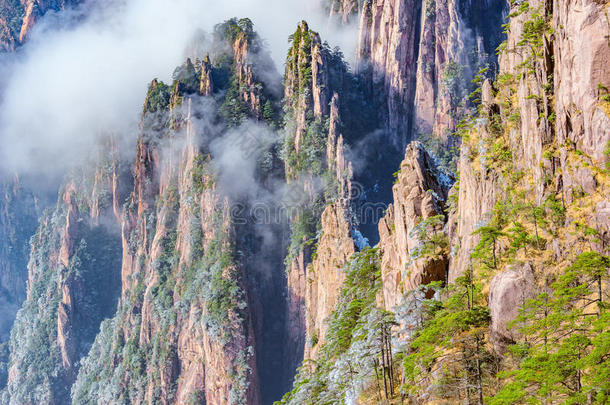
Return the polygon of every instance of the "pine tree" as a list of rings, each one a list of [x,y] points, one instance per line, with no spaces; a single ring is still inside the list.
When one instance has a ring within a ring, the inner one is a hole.
[[[595,252],[586,252],[579,255],[575,260],[552,285],[550,291],[541,293],[538,297],[525,304],[514,324],[521,325],[519,330],[524,338],[511,348],[518,365],[516,370],[501,373],[500,377],[505,380],[505,385],[489,402],[490,404],[545,403],[606,403],[610,398],[610,361],[610,318],[608,314],[607,294],[602,288],[609,282],[610,258]]]
[[[499,242],[500,238],[504,237],[505,233],[501,231],[500,227],[494,224],[489,224],[489,225],[481,227],[473,233],[480,236],[480,240],[475,249],[471,257],[478,260],[489,269],[497,269],[499,260],[498,256],[499,254]]]
[[[405,383],[402,390],[415,397],[421,395],[420,389],[433,383],[437,388],[439,397],[466,399],[468,403],[483,404],[483,399],[492,374],[490,370],[495,360],[487,350],[485,344],[489,321],[489,310],[484,304],[480,284],[474,281],[472,271],[457,279],[456,283],[439,292],[449,296],[445,301],[431,300],[426,301],[424,326],[416,335],[404,354],[403,366]]]

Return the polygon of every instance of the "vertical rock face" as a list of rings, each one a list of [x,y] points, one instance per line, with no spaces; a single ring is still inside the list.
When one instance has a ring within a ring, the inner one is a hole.
[[[33,241],[29,269],[28,298],[18,318],[10,346],[10,377],[2,401],[10,404],[67,403],[71,396],[76,403],[90,402],[260,404],[256,338],[266,317],[248,297],[252,287],[240,249],[247,248],[237,237],[231,214],[231,202],[216,189],[216,176],[209,149],[209,141],[219,133],[211,123],[215,116],[234,118],[237,124],[246,117],[261,119],[272,91],[263,88],[255,70],[269,58],[259,53],[257,38],[248,20],[229,20],[221,29],[221,40],[228,41],[231,47],[219,46],[229,65],[206,58],[196,66],[189,60],[175,71],[173,87],[154,79],[146,98],[134,166],[123,170],[114,144],[102,152],[99,163],[66,181],[55,210],[45,215]],[[198,110],[196,121],[191,117],[191,98],[198,97]],[[278,369],[263,361],[262,366]],[[230,31],[236,38],[226,36]]]
[[[410,121],[414,96],[417,61],[417,47],[420,22],[421,3],[417,1],[387,0],[389,1],[374,1],[365,3],[361,17],[358,51],[358,71],[367,77],[372,89],[384,89],[376,94],[382,95],[382,118],[391,141],[396,149],[403,150],[410,137]]]
[[[336,187],[337,201],[328,204],[321,215],[320,228],[320,233],[312,262],[306,269],[305,298],[306,324],[306,335],[305,358],[315,358],[319,346],[323,344],[326,331],[326,319],[336,307],[345,277],[344,269],[357,248],[354,241],[354,219],[352,218],[351,203],[352,190],[351,181],[353,174],[351,162],[347,161],[344,154],[343,135],[337,136],[339,116],[338,109],[338,95],[334,94],[331,104],[329,135],[327,141],[327,163],[330,176],[335,176],[329,187]]]
[[[326,60],[328,54],[323,50],[319,34],[309,29],[307,22],[301,21],[292,37],[292,45],[289,51],[284,79],[284,96],[288,111],[289,126],[285,147],[289,156],[285,162],[286,181],[293,184],[290,198],[297,211],[291,219],[293,231],[291,237],[292,242],[287,260],[288,282],[288,311],[289,321],[288,328],[291,345],[297,348],[294,358],[289,360],[296,366],[302,361],[306,337],[306,320],[308,267],[311,262],[312,251],[310,240],[314,237],[321,212],[313,212],[313,207],[321,203],[319,179],[326,167],[326,162],[317,162],[318,168],[309,165],[308,154],[314,153],[323,158],[327,148],[324,144],[319,145],[319,139],[314,139],[322,134],[311,134],[311,127],[321,132],[322,122],[328,115],[329,92]],[[338,117],[335,109],[332,127],[336,127]],[[335,138],[335,143],[337,134],[333,131]],[[295,230],[298,225],[301,230]]]
[[[440,221],[431,224],[425,229],[425,233],[441,233],[444,222],[445,206],[452,180],[439,169],[420,143],[415,142],[408,145],[394,189],[394,203],[388,207],[387,215],[379,222],[380,248],[382,260],[383,296],[385,307],[390,310],[397,306],[406,292],[431,282],[445,280],[448,266],[447,255],[439,245],[439,251],[419,257],[415,253],[425,242],[415,228],[423,221],[441,215]]]
[[[414,135],[434,134],[446,141],[447,136],[454,131],[459,120],[469,112],[469,101],[467,96],[471,87],[470,82],[479,69],[490,63],[493,70],[495,49],[503,39],[499,27],[503,24],[507,6],[506,0],[453,2],[446,2],[427,0],[422,3],[421,22],[422,26],[419,44],[416,90],[414,102]]]
[[[477,231],[492,222],[508,198],[516,211],[520,210],[534,241],[497,266],[495,239],[489,289],[490,340],[498,354],[519,337],[508,327],[524,300],[535,294],[536,284],[549,281],[544,260],[562,261],[586,243],[571,234],[575,227],[588,226],[599,236],[591,249],[606,250],[610,233],[606,147],[610,139],[608,6],[593,0],[515,2],[496,84],[484,80],[477,118],[463,132],[458,184],[450,191],[453,181],[414,137],[433,133],[447,142],[460,117],[475,110],[466,97],[477,69],[496,60],[491,55],[500,38],[506,5],[503,0],[436,1],[432,0],[330,1],[329,14],[347,24],[360,13],[358,77],[350,76],[318,35],[303,21],[292,36],[284,80],[285,118],[284,168],[278,170],[292,200],[290,245],[285,264],[288,274],[258,274],[281,271],[284,248],[278,239],[270,252],[258,231],[272,231],[283,238],[283,224],[259,230],[233,220],[238,198],[223,193],[210,139],[240,130],[245,118],[277,124],[278,106],[261,74],[269,65],[249,19],[232,20],[216,28],[222,39],[222,59],[213,54],[197,64],[189,60],[176,70],[172,86],[153,80],[146,99],[134,163],[125,171],[114,145],[86,173],[68,176],[55,208],[43,215],[33,240],[28,269],[27,299],[16,320],[10,347],[8,384],[1,399],[8,404],[73,403],[260,404],[276,398],[279,390],[303,358],[317,360],[323,345],[334,338],[326,322],[341,300],[346,265],[360,248],[352,186],[354,175],[347,144],[361,120],[345,125],[343,113],[358,105],[344,89],[364,85],[365,101],[381,107],[382,159],[406,148],[388,211],[378,226],[380,242],[369,258],[380,256],[381,287],[377,282],[378,266],[363,267],[376,287],[366,319],[367,331],[348,352],[356,357],[359,343],[373,349],[377,376],[377,351],[382,344],[384,383],[392,355],[391,325],[378,306],[394,312],[409,292],[433,281],[456,281],[473,263],[473,253],[481,240]],[[30,225],[36,203],[16,184],[5,188],[0,209],[0,280],[0,310],[13,311],[20,297],[26,296],[14,251],[27,238],[15,230]],[[18,35],[2,21],[3,39],[9,48],[23,39],[42,10],[66,7],[67,2],[30,1],[12,4],[25,15]],[[545,214],[558,223],[542,231],[537,216]],[[547,243],[543,258],[527,256],[534,243],[539,251]],[[17,204],[25,205],[18,222],[11,216]],[[269,154],[273,171],[279,159],[274,148]],[[496,247],[508,255],[505,240]],[[195,103],[204,105],[203,110],[191,111]]]
[[[78,0],[62,0],[58,1],[44,0],[5,0],[1,5],[6,12],[0,19],[0,44],[3,50],[8,51],[12,51],[18,46],[24,43],[30,31],[38,20],[45,14],[50,11],[59,11],[78,4],[82,1]]]
[[[470,262],[470,256],[479,239],[475,232],[481,225],[488,221],[496,202],[499,189],[497,174],[485,167],[474,168],[469,157],[470,153],[470,146],[462,145],[458,167],[460,177],[457,189],[453,189],[459,203],[457,207],[453,207],[449,214],[447,230],[452,246],[448,278],[450,282],[454,282],[457,278],[466,272]],[[493,102],[491,85],[490,81],[486,81],[482,88],[482,115],[489,119],[493,113],[492,106]],[[481,123],[474,129],[480,138],[485,138],[489,136],[487,128]]]
[[[355,0],[328,0],[325,4],[332,22],[334,20],[343,24],[349,24],[355,22],[357,22],[357,18],[363,1]]]
[[[37,224],[37,218],[39,214],[38,203],[35,197],[24,188],[19,178],[15,178],[1,185],[3,193],[0,200],[0,311],[3,315],[0,319],[0,342],[7,342],[17,310],[26,297],[27,263],[29,255],[29,238],[34,234]]]
[[[163,110],[148,111],[143,120],[143,133],[138,143],[134,188],[126,209],[123,225],[123,243],[124,249],[122,299],[116,316],[104,326],[80,372],[72,393],[76,401],[99,401],[108,396],[114,400],[126,398],[135,403],[187,403],[191,401],[213,404],[237,403],[259,404],[253,324],[249,308],[244,268],[235,255],[235,240],[228,201],[215,190],[215,181],[209,155],[200,150],[198,132],[191,120],[190,100],[187,95],[175,89],[173,94],[167,96],[171,104]],[[173,124],[166,137],[166,130],[153,125],[159,119]],[[153,82],[148,97],[152,97],[165,85]],[[134,368],[133,355],[140,366]],[[124,388],[117,389],[119,380]]]
[[[0,189],[2,193],[0,197],[0,351],[0,391],[7,385],[9,357],[9,350],[8,343],[17,312],[26,298],[26,290],[28,274],[29,242],[38,225],[38,215],[40,214],[39,201],[31,192],[24,187],[20,178],[16,176],[13,178],[0,181]]]
[[[511,199],[524,199],[528,221],[535,221],[531,230],[539,247],[538,216],[556,215],[546,250],[553,253],[551,263],[573,260],[573,253],[594,249],[604,252],[607,244],[609,222],[605,214],[608,200],[607,177],[603,170],[608,158],[604,150],[610,135],[609,114],[604,96],[610,77],[607,61],[610,50],[604,34],[610,30],[606,16],[607,6],[595,1],[578,1],[556,2],[543,0],[513,5],[507,40],[501,48],[499,79],[494,89],[488,81],[482,86],[482,102],[479,117],[470,131],[462,148],[459,168],[460,174],[457,210],[450,215],[449,232],[454,248],[450,265],[450,281],[465,273],[480,238],[475,232],[492,221],[496,227],[502,206],[519,205]],[[535,284],[548,284],[547,264],[530,254],[525,265],[503,268],[493,279],[490,286],[491,338],[496,351],[501,352],[517,337],[506,325],[515,318],[524,300],[540,289]],[[575,237],[576,230],[569,231],[570,227],[580,221],[598,232],[599,238],[594,244],[582,245],[584,239]]]
[[[10,343],[10,368],[7,388],[3,393],[3,400],[10,404],[65,403],[70,399],[70,387],[76,377],[78,362],[90,348],[102,320],[114,313],[120,289],[120,245],[118,231],[108,220],[108,225],[98,225],[103,218],[113,218],[113,195],[113,179],[119,175],[120,166],[115,154],[109,153],[81,175],[73,175],[64,187],[54,211],[43,214],[39,229],[32,239],[28,275],[27,299],[17,316]],[[116,198],[121,199],[125,196],[117,193]]]
[[[235,40],[233,46],[233,51],[235,62],[236,79],[241,90],[241,96],[248,107],[251,114],[259,119],[262,115],[262,107],[261,103],[262,91],[262,87],[255,82],[253,68],[250,61],[250,52],[251,40],[246,33],[238,36]]]
[[[200,94],[204,96],[210,96],[214,90],[214,86],[212,78],[212,69],[210,59],[208,53],[202,62],[201,68],[200,89]]]
[[[402,150],[408,141],[422,135],[434,134],[447,142],[447,136],[468,111],[469,100],[467,96],[471,89],[470,82],[478,70],[494,60],[495,49],[502,39],[501,26],[507,4],[505,0],[456,2],[428,0],[378,0],[364,3],[360,18],[360,27],[358,51],[358,71],[365,77],[380,99],[383,122],[392,142],[397,149]],[[385,91],[379,92],[380,86]]]
[[[323,212],[321,220],[321,232],[313,261],[307,270],[306,291],[306,311],[307,315],[306,328],[307,343],[305,347],[305,358],[315,358],[318,348],[325,340],[327,318],[336,307],[343,283],[345,279],[344,269],[350,258],[356,250],[352,236],[352,231],[347,213],[339,203],[335,203],[328,206]]]
[[[454,282],[456,278],[465,273],[470,262],[470,256],[479,239],[474,232],[489,219],[499,192],[498,180],[495,174],[491,172],[474,170],[467,158],[467,149],[463,148],[461,158],[458,164],[460,175],[459,188],[456,192],[459,203],[457,209],[450,212],[448,227],[449,236],[452,242],[451,262],[448,277],[450,282]]]
[[[2,2],[0,4],[5,12],[0,18],[0,43],[2,51],[13,51],[19,42],[19,36],[25,13],[24,4],[23,0],[8,0]],[[11,16],[17,17],[12,20]]]
[[[560,199],[570,203],[575,193],[584,192],[595,194],[600,190],[593,167],[603,167],[608,158],[602,153],[610,137],[607,104],[602,97],[610,75],[606,61],[610,52],[607,42],[601,39],[599,33],[610,30],[604,14],[604,6],[594,1],[561,2],[537,1],[520,11],[516,6],[500,60],[500,74],[505,88],[492,90],[488,82],[483,87],[483,119],[478,122],[476,139],[484,139],[489,136],[490,126],[486,124],[499,115],[506,121],[512,120],[517,124],[507,129],[515,166],[525,173],[531,173],[534,196],[539,206],[550,195],[557,193]],[[468,156],[486,152],[487,146],[481,144],[477,152],[470,144],[462,148],[460,161],[459,206],[455,217],[457,225],[454,243],[459,248],[452,257],[450,280],[464,272],[472,250],[479,239],[473,232],[488,220],[496,202],[505,193],[494,169],[481,160],[472,161]],[[541,32],[531,33],[532,20],[544,24]],[[596,228],[607,229],[608,221],[593,219]],[[551,179],[555,180],[554,190],[549,188]],[[583,151],[576,158],[574,150]],[[551,35],[543,35],[549,30],[553,30]],[[595,210],[604,208],[603,202]]]
[[[601,97],[608,94],[610,86],[610,47],[605,34],[610,30],[610,23],[608,19],[608,5],[600,1],[577,1],[555,2],[553,6],[553,26],[557,28],[553,44],[554,66],[553,72],[555,89],[556,135],[559,144],[575,143],[577,149],[583,151],[595,166],[602,167],[608,160],[608,155],[604,153],[610,141],[610,103]],[[564,147],[561,153],[561,161],[564,185],[568,199],[574,190],[582,187],[586,192],[591,192],[593,172],[581,167],[570,171],[571,166]]]
[[[296,195],[302,195],[292,226],[292,243],[288,275],[289,305],[292,339],[296,347],[304,348],[304,358],[315,358],[318,348],[324,341],[327,326],[326,321],[336,305],[345,276],[343,272],[345,266],[356,249],[354,241],[355,220],[352,211],[352,188],[353,168],[346,156],[341,119],[341,95],[336,92],[345,79],[343,70],[330,60],[334,57],[321,41],[317,33],[310,30],[306,23],[302,21],[292,38],[293,43],[288,56],[285,79],[285,96],[289,115],[288,136],[285,146],[289,154],[286,164],[286,179],[294,185]],[[303,359],[300,352],[297,363]]]
[[[295,154],[301,152],[304,135],[311,120],[321,121],[328,113],[330,99],[327,67],[327,52],[323,49],[319,34],[311,30],[306,22],[302,20],[292,38],[292,46],[288,55],[284,83],[284,95],[295,121],[293,140]],[[287,173],[290,178],[291,168],[287,166]]]

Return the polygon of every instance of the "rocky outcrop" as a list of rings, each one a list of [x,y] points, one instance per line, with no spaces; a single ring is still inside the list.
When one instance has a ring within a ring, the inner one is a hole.
[[[453,282],[460,276],[466,273],[472,252],[480,238],[475,233],[477,229],[489,220],[500,191],[499,181],[497,173],[484,167],[474,168],[469,156],[471,156],[470,145],[462,145],[458,167],[460,175],[459,182],[451,192],[457,196],[458,203],[449,213],[447,228],[447,233],[451,243],[450,263],[448,277],[449,282]],[[481,106],[481,114],[488,119],[493,115],[495,106],[493,96],[493,91],[490,80],[486,80],[482,85]],[[473,130],[477,133],[477,137],[483,139],[488,138],[488,131],[483,118]]]
[[[305,348],[305,358],[315,358],[318,348],[325,342],[326,326],[326,319],[336,307],[345,277],[345,267],[356,250],[353,238],[348,214],[338,202],[330,205],[324,210],[321,220],[322,232],[317,245],[312,264],[307,268],[306,293],[306,311],[307,317],[306,328],[307,344]]]
[[[400,304],[403,296],[406,292],[434,281],[446,280],[448,265],[446,247],[434,246],[431,253],[419,256],[415,252],[426,242],[415,229],[423,221],[440,215],[442,219],[424,228],[424,233],[429,235],[443,232],[445,206],[452,180],[439,170],[433,160],[420,143],[414,142],[408,146],[394,188],[394,203],[388,207],[387,215],[379,222],[380,241],[379,246],[382,260],[383,298],[385,307],[390,310]]]
[[[381,110],[381,119],[391,141],[398,150],[403,150],[409,140],[433,134],[448,143],[448,136],[455,128],[460,119],[470,111],[468,95],[472,89],[470,82],[479,69],[489,63],[493,64],[495,49],[503,38],[499,27],[502,23],[507,5],[506,0],[455,2],[428,0],[384,0],[364,3],[360,18],[358,53],[358,70],[366,79],[378,98]]]
[[[241,92],[241,97],[248,107],[251,115],[258,118],[262,117],[262,107],[261,103],[262,91],[262,86],[256,84],[254,76],[253,67],[250,61],[251,57],[249,56],[251,40],[247,32],[239,35],[234,41],[233,46],[233,53],[235,60],[235,69],[236,79]]]
[[[61,356],[61,364],[67,375],[74,377],[74,363],[76,359],[76,343],[74,338],[75,316],[76,307],[75,296],[83,294],[83,286],[74,273],[62,274],[58,282],[59,295],[60,299],[57,317],[57,343]],[[76,187],[75,183],[69,183],[65,189],[61,200],[67,209],[66,222],[61,240],[59,255],[60,265],[67,269],[75,253],[76,245],[81,239],[82,234],[81,225],[82,217],[77,206]]]
[[[394,147],[399,150],[404,149],[408,140],[411,139],[410,128],[416,76],[418,32],[420,23],[421,4],[417,1],[388,0],[388,1],[365,2],[361,18],[358,48],[358,71],[367,77],[371,87],[380,98],[382,121]]]
[[[292,231],[290,249],[287,266],[288,312],[288,332],[291,345],[298,348],[293,360],[295,368],[301,363],[306,345],[308,317],[307,309],[311,304],[308,290],[309,268],[312,261],[313,248],[311,247],[322,212],[317,206],[325,205],[319,179],[328,168],[330,158],[336,159],[336,145],[338,134],[338,113],[336,96],[331,120],[329,114],[330,90],[328,80],[327,51],[323,48],[319,35],[308,27],[307,22],[301,21],[292,37],[292,43],[287,59],[284,80],[284,96],[288,114],[289,125],[285,146],[289,156],[285,161],[285,171],[286,181],[291,185],[288,197],[290,208],[294,210],[290,219],[294,229],[297,225],[303,229],[299,232]],[[323,134],[311,134],[311,129],[320,127],[326,118],[330,119],[328,138],[333,142],[323,142],[321,146],[314,138]],[[316,154],[322,161],[316,160],[317,168],[310,166],[310,154]]]
[[[604,6],[594,1],[580,1],[557,4],[547,1],[528,2],[527,7],[514,7],[507,39],[500,56],[501,80],[496,90],[487,81],[482,88],[482,113],[471,130],[474,139],[480,140],[479,146],[472,142],[462,147],[459,167],[460,175],[458,208],[450,223],[450,232],[456,248],[451,260],[450,279],[454,279],[465,272],[472,251],[480,239],[472,233],[488,222],[496,202],[505,196],[506,190],[499,179],[500,172],[487,160],[492,146],[488,141],[498,134],[498,124],[502,119],[503,129],[508,139],[512,163],[519,173],[528,173],[531,184],[522,187],[532,193],[535,206],[540,206],[550,198],[562,201],[564,207],[584,191],[601,208],[609,197],[598,182],[603,181],[594,167],[602,168],[608,158],[602,153],[610,135],[607,111],[602,97],[609,75],[605,61],[609,52],[607,42],[600,39],[598,33],[608,31],[608,23],[603,11]],[[586,215],[588,223],[603,234],[608,227],[608,220],[601,220],[596,209]],[[536,30],[532,32],[533,24],[538,24]]]
[[[8,0],[2,4],[5,18],[0,17],[0,43],[3,50],[8,51],[12,51],[18,46],[25,42],[29,33],[37,21],[49,11],[61,11],[80,3],[80,0],[62,0],[58,1],[42,0]]]
[[[195,401],[221,404],[232,402],[255,404],[260,402],[252,318],[249,308],[244,268],[234,256],[235,239],[232,229],[229,203],[216,190],[208,156],[199,150],[201,143],[192,125],[187,94],[198,93],[207,64],[200,71],[188,60],[176,73],[177,80],[172,89],[156,80],[152,83],[145,104],[133,179],[123,173],[113,144],[102,153],[103,160],[67,183],[60,197],[56,211],[45,218],[33,242],[30,264],[28,299],[18,320],[10,350],[10,377],[4,397],[9,403],[64,403],[71,394],[71,386],[77,402],[97,397],[104,390],[113,390],[115,399],[125,396],[136,402],[185,403]],[[89,351],[102,320],[114,315],[112,328],[103,327],[91,351],[105,351],[105,356],[82,357]],[[41,324],[48,332],[47,343],[36,339]],[[35,371],[31,367],[31,361],[41,356],[45,359]],[[161,137],[170,128],[181,136]],[[130,188],[131,194],[124,208],[125,190]],[[141,356],[139,366],[134,369],[133,357]],[[128,357],[123,350],[123,344],[130,345]],[[88,388],[93,378],[97,389]],[[117,298],[120,293],[121,300],[117,311]],[[43,378],[49,384],[37,384]],[[111,341],[112,348],[103,346]]]
[[[0,342],[8,341],[10,331],[18,309],[26,297],[27,264],[29,256],[29,239],[35,232],[37,225],[37,219],[40,211],[38,199],[25,188],[20,178],[16,176],[0,185],[2,192],[0,196],[0,311],[3,315],[0,319]]]
[[[49,0],[21,0],[25,10],[25,14],[23,18],[23,22],[19,36],[19,42],[22,43],[26,40],[28,34],[38,19],[48,12],[51,11],[59,11],[64,10],[69,7],[72,7],[82,2],[82,0],[61,0],[57,1]]]
[[[325,5],[328,11],[330,17],[332,21],[343,24],[349,24],[357,22],[360,9],[361,9],[362,2],[357,0],[327,0]]]
[[[508,326],[525,300],[537,293],[536,283],[553,283],[553,274],[541,274],[547,263],[564,263],[586,243],[574,232],[578,226],[597,236],[588,246],[604,252],[610,232],[605,147],[609,140],[608,87],[607,7],[593,0],[515,2],[496,84],[484,80],[477,118],[460,130],[463,142],[458,164],[459,182],[449,191],[453,181],[419,142],[408,143],[418,135],[434,133],[446,144],[460,117],[475,110],[466,97],[477,68],[496,61],[491,54],[499,39],[505,4],[499,0],[440,1],[383,0],[330,2],[329,14],[347,24],[360,12],[358,77],[346,74],[338,56],[302,21],[291,39],[284,81],[284,163],[273,145],[266,156],[286,188],[295,210],[290,212],[291,241],[283,275],[284,224],[262,229],[233,220],[240,199],[222,191],[209,139],[226,134],[249,118],[277,124],[277,106],[263,80],[264,56],[249,20],[231,20],[215,30],[223,43],[214,49],[228,58],[207,57],[200,63],[187,62],[176,71],[172,86],[153,80],[146,99],[135,158],[128,171],[122,169],[113,144],[104,154],[109,160],[67,180],[55,210],[43,216],[32,244],[29,267],[28,298],[17,320],[11,345],[9,384],[2,399],[15,404],[86,402],[260,404],[278,396],[272,370],[281,370],[284,381],[304,358],[316,360],[329,337],[326,323],[339,302],[349,260],[361,247],[353,200],[354,173],[347,144],[356,138],[342,122],[350,108],[355,128],[361,104],[381,105],[379,161],[407,148],[393,188],[393,203],[379,224],[379,251],[383,284],[374,304],[394,312],[409,292],[433,281],[455,281],[471,267],[480,266],[472,274],[489,289],[490,340],[499,354],[520,336]],[[491,265],[482,266],[472,255],[481,239],[476,231],[491,223],[505,240],[518,221],[498,221],[501,203],[521,221],[526,238],[522,245],[500,240],[496,250],[505,254]],[[391,371],[392,329],[382,312],[367,313],[367,322],[384,327],[368,343],[376,351],[381,340],[383,382]],[[0,204],[0,231],[12,235],[17,225]],[[25,7],[26,33],[35,18],[40,0]],[[2,285],[17,285],[20,279],[13,269],[1,274]],[[0,240],[0,266],[14,246]],[[204,113],[190,110],[198,102],[214,104]],[[374,193],[381,168],[364,191]],[[6,200],[17,199],[17,191],[6,189]],[[487,319],[486,310],[476,303],[478,314]],[[540,258],[530,254],[532,249],[544,251]],[[359,382],[365,395],[367,380]],[[268,184],[279,180],[269,174]],[[275,232],[269,244],[267,232]],[[354,94],[342,91],[353,86]]]
[[[495,351],[499,354],[503,354],[509,344],[516,342],[519,336],[517,331],[518,327],[511,327],[511,323],[516,319],[519,313],[519,309],[524,305],[526,301],[534,297],[535,287],[534,273],[530,265],[527,263],[522,265],[517,265],[511,266],[504,271],[498,274],[491,280],[488,304],[490,311],[491,320],[490,333],[490,338],[494,346]]]
[[[230,108],[242,118],[246,116],[259,120],[271,120],[276,99],[280,98],[279,77],[275,65],[266,50],[263,41],[253,27],[252,21],[247,18],[238,19],[233,18],[215,27],[216,41],[214,48],[213,57],[220,61],[219,56],[224,54],[225,60],[211,69],[220,72],[225,69],[220,76],[229,74],[231,76],[228,83],[229,96],[232,100]],[[202,74],[200,90],[204,95],[208,89],[206,67],[202,65]],[[231,72],[226,71],[227,66],[222,66],[227,60],[231,60]]]
[[[324,342],[328,317],[336,306],[344,279],[344,268],[355,251],[354,232],[355,222],[352,211],[352,188],[353,168],[346,156],[341,120],[341,95],[333,91],[330,73],[329,51],[321,42],[319,35],[309,29],[307,23],[301,22],[292,38],[293,43],[288,56],[285,79],[285,99],[288,103],[291,122],[287,128],[290,132],[286,145],[291,156],[286,162],[286,177],[297,189],[293,193],[300,195],[299,210],[313,216],[306,225],[307,233],[305,237],[293,234],[293,238],[303,238],[292,242],[300,247],[291,257],[288,278],[290,329],[295,332],[292,339],[297,347],[304,347],[304,358],[315,358],[318,349]],[[292,221],[302,221],[298,214]],[[317,156],[316,161],[312,160],[312,155]],[[317,243],[312,250],[311,243]],[[326,137],[323,132],[328,127]]]
[[[184,139],[169,137],[166,148],[160,149],[158,135],[145,133],[140,139],[135,184],[123,229],[123,246],[127,246],[127,259],[123,261],[123,300],[115,321],[121,326],[123,339],[134,342],[142,351],[158,353],[144,363],[143,374],[132,375],[130,365],[115,371],[106,369],[108,362],[120,361],[120,352],[109,353],[106,358],[91,359],[81,372],[75,389],[76,395],[90,398],[100,393],[81,390],[100,368],[106,373],[100,385],[112,384],[113,379],[120,378],[146,402],[180,403],[198,399],[210,404],[224,404],[232,400],[250,404],[259,403],[254,351],[254,339],[251,315],[245,310],[248,306],[243,270],[239,262],[233,259],[230,211],[228,203],[214,189],[211,170],[204,162],[206,158],[199,150],[199,142],[191,121],[190,100],[184,99],[182,94],[174,94],[177,101],[166,114],[183,118],[174,122],[176,131],[185,131]],[[149,204],[147,195],[158,196],[157,205]],[[143,385],[139,379],[148,375]]]
[[[100,183],[112,184],[114,178],[120,176],[121,166],[112,154],[108,152],[103,160],[92,159],[92,166],[81,173],[72,175],[63,188],[54,211],[43,214],[39,228],[31,241],[30,260],[28,266],[27,299],[17,317],[10,343],[10,370],[7,388],[3,395],[8,403],[30,404],[42,402],[49,403],[66,403],[70,396],[70,387],[75,380],[79,361],[89,349],[103,319],[112,315],[116,307],[119,294],[120,246],[117,227],[110,222],[100,226],[104,217],[112,217],[115,203],[105,204],[114,198],[112,187],[101,190]],[[115,197],[121,201],[125,196],[115,189]],[[97,271],[100,264],[105,269],[104,273]],[[44,379],[47,384],[39,384]]]
[[[200,94],[204,96],[210,96],[214,91],[214,86],[212,78],[212,67],[208,53],[202,62],[201,67],[200,90]]]
[[[293,139],[294,145],[294,150],[297,154],[301,152],[302,139],[312,118],[318,121],[329,114],[330,90],[328,80],[327,52],[323,49],[319,34],[310,29],[306,22],[302,20],[292,38],[292,44],[287,59],[284,83],[284,95],[293,116],[295,123]],[[287,167],[287,172],[290,177],[291,168]]]
[[[461,156],[458,166],[460,172],[459,185],[458,189],[453,191],[457,196],[459,203],[456,209],[450,212],[447,229],[451,244],[450,264],[448,278],[450,282],[454,282],[457,278],[465,273],[470,263],[470,256],[479,239],[475,232],[479,227],[490,219],[499,191],[498,180],[496,174],[489,172],[479,172],[473,169],[467,157],[468,155],[467,149],[463,146]]]
[[[554,56],[552,69],[555,100],[556,128],[557,143],[561,145],[574,144],[577,150],[584,152],[587,162],[599,167],[604,167],[609,158],[605,151],[610,141],[610,103],[604,97],[610,87],[610,47],[604,34],[610,30],[610,23],[608,19],[608,5],[603,2],[582,0],[578,1],[555,2],[553,10],[553,25],[556,29],[553,43],[549,45]],[[566,199],[571,200],[572,194],[581,189],[590,194],[595,187],[594,171],[570,161],[567,152],[568,148],[562,146],[560,155]],[[607,220],[604,225],[609,225]]]
[[[24,4],[24,0],[12,0],[10,1],[3,1],[2,6],[5,12],[0,18],[0,46],[3,51],[13,51],[19,44],[19,36],[25,13]]]

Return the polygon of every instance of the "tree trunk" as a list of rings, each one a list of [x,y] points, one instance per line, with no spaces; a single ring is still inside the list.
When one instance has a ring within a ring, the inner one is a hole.
[[[376,378],[377,391],[380,403],[382,399],[381,392],[381,387],[379,381],[378,367],[378,363],[377,359],[374,359],[374,367]]]
[[[481,368],[480,357],[479,358],[480,344],[479,339],[480,338],[476,337],[476,357],[477,379],[477,383],[478,401],[478,405],[483,405],[483,397]]]

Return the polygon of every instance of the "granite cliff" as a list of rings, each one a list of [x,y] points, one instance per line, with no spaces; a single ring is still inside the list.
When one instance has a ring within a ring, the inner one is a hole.
[[[55,206],[40,214],[36,199],[15,180],[5,187],[0,223],[1,306],[13,313],[21,306],[2,356],[2,404],[123,403],[202,404],[437,403],[606,403],[610,397],[608,382],[609,203],[610,87],[609,4],[600,0],[460,1],[408,0],[326,1],[329,24],[358,25],[357,65],[352,68],[305,20],[290,37],[282,81],[250,19],[231,19],[215,27],[207,53],[188,59],[174,71],[171,84],[152,80],[145,98],[134,154],[120,149],[112,138],[92,154],[89,165],[66,175]],[[27,29],[44,10],[60,10],[67,3],[9,3],[3,8]],[[7,24],[4,43],[10,50],[24,40]]]

